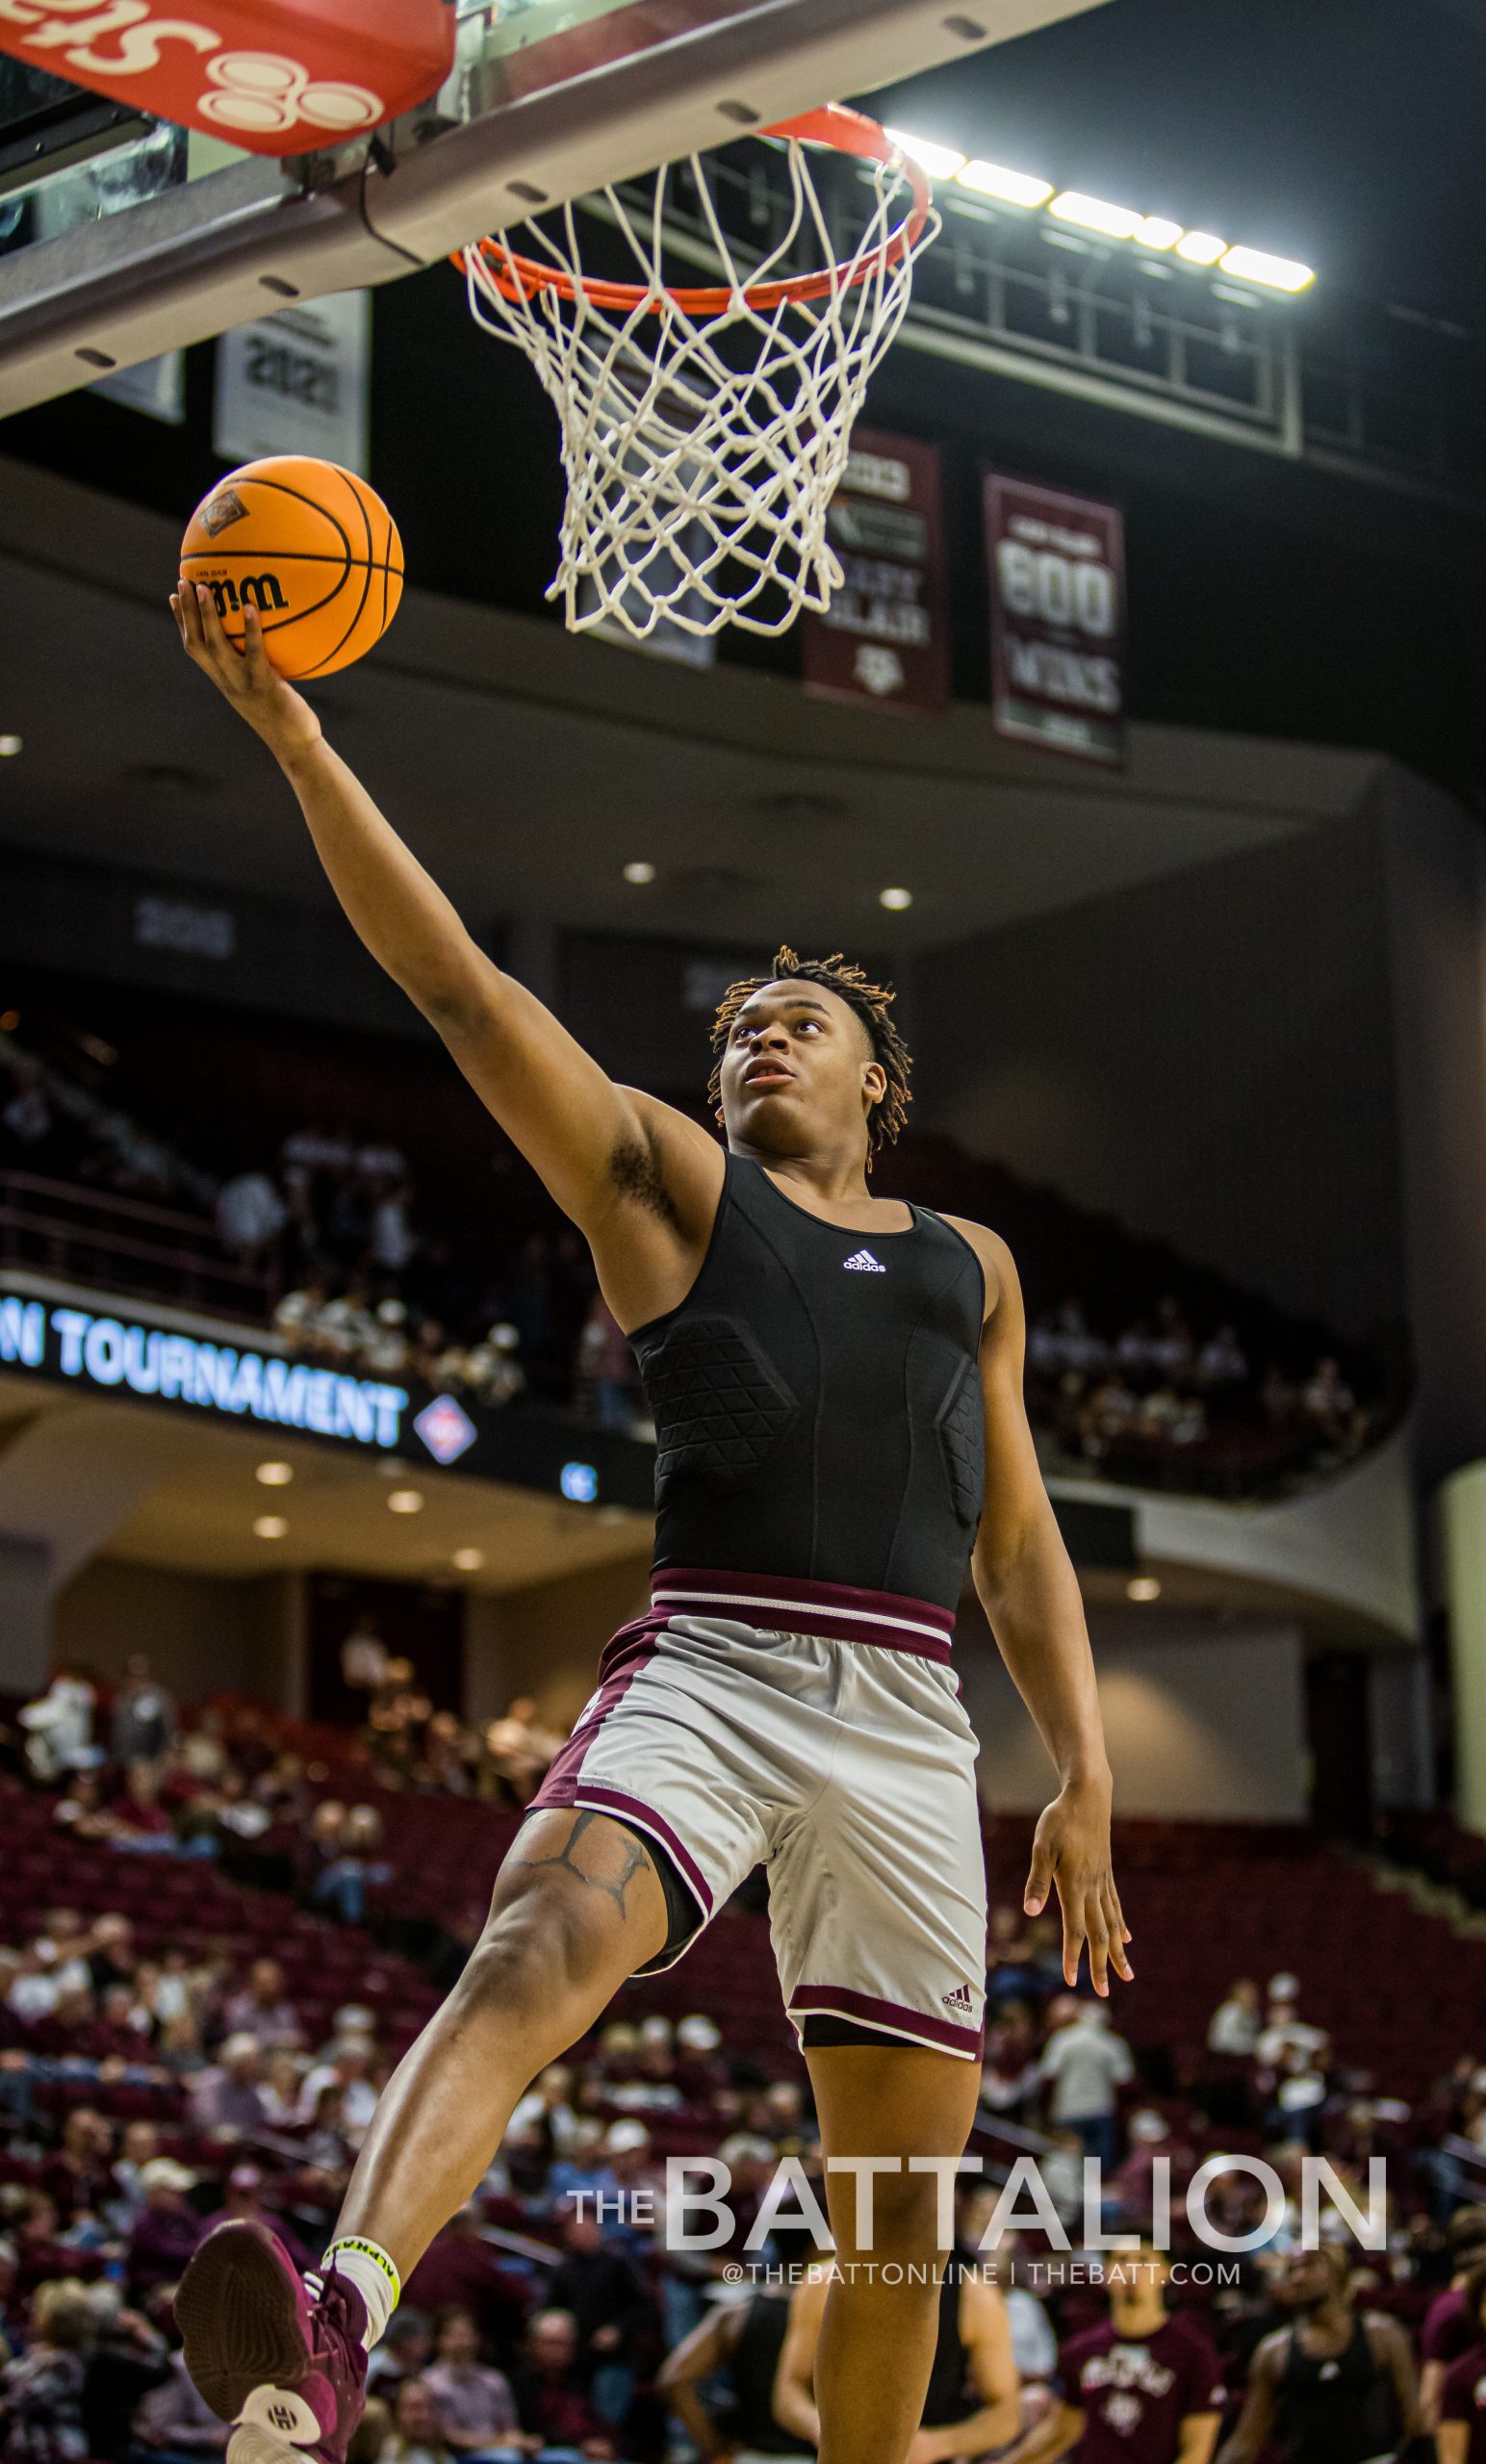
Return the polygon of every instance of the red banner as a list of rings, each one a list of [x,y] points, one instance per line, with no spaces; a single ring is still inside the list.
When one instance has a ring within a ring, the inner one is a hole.
[[[1114,506],[998,475],[986,475],[985,485],[987,559],[990,578],[993,722],[998,734],[1117,766],[1123,759],[1124,559],[1122,516]]]
[[[855,431],[846,473],[828,512],[828,536],[843,569],[843,581],[825,615],[808,614],[804,631],[805,685],[812,693],[909,711],[936,712],[948,703],[950,682],[938,449],[931,444],[860,429]]]
[[[276,155],[309,152],[344,141],[409,110],[442,84],[452,63],[455,18],[448,0],[0,0],[0,51],[154,116],[214,136],[252,152]]]

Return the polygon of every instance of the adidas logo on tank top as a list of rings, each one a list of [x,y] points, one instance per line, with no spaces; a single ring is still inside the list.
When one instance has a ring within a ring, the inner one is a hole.
[[[847,1259],[844,1263],[845,1270],[872,1273],[885,1273],[885,1270],[868,1249],[862,1248]]]

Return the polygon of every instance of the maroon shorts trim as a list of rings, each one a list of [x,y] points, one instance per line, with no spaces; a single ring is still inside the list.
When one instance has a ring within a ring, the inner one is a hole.
[[[685,1882],[696,1897],[705,1922],[715,1912],[714,1897],[698,1863],[670,1823],[651,1807],[605,1783],[578,1780],[573,1802],[582,1808],[615,1815],[657,1840],[668,1851]]]
[[[848,1987],[806,1984],[798,1987],[788,1999],[790,2014],[825,2013],[873,2026],[969,2059],[980,2060],[983,2051],[984,2030],[958,2025]]]
[[[770,1630],[789,1619],[787,1628],[842,1642],[864,1642],[947,1663],[955,1622],[955,1611],[911,1598],[845,1585],[737,1572],[665,1567],[655,1569],[652,1578],[653,1612],[661,1619],[712,1614]]]

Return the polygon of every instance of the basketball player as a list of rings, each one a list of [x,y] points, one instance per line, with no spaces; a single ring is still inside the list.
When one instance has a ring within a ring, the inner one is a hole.
[[[1022,2418],[1021,2390],[1005,2299],[977,2252],[956,2238],[941,2275],[935,2348],[919,2426],[909,2450],[908,2464],[956,2464],[1004,2451],[1016,2436]],[[774,2414],[813,2454],[820,2428],[815,2384],[820,2332],[830,2287],[830,2270],[819,2270],[791,2302],[787,2335],[783,2336],[772,2396]]]
[[[1071,2339],[1059,2356],[1063,2401],[1008,2456],[1005,2464],[1054,2464],[1076,2447],[1079,2464],[1210,2464],[1221,2422],[1223,2393],[1217,2357],[1205,2333],[1189,2319],[1171,2314],[1166,2305],[1168,2264],[1158,2248],[1147,2245],[1117,2257],[1109,2271],[1110,2318],[1106,2323]]]
[[[1420,2433],[1418,2393],[1412,2352],[1404,2330],[1385,2313],[1354,2310],[1345,2248],[1329,2245],[1294,2253],[1284,2263],[1274,2291],[1279,2304],[1292,2313],[1293,2323],[1265,2337],[1253,2354],[1243,2413],[1220,2452],[1217,2464],[1254,2464],[1271,2446],[1288,2464],[1390,2464]]]
[[[818,2425],[807,2382],[805,2420],[793,2419],[779,2399],[783,2355],[806,2321],[805,2339],[813,2357],[821,2310],[828,2293],[833,2263],[829,2259],[792,2270],[793,2282],[765,2280],[744,2301],[716,2305],[668,2355],[657,2375],[657,2386],[704,2459],[726,2459],[726,2464],[815,2464]],[[724,2423],[717,2422],[702,2398],[705,2383],[723,2380],[731,2399]]]
[[[828,2204],[842,2272],[827,2302],[817,2371],[822,2464],[903,2464],[919,2419],[935,2347],[937,2180],[909,2161],[957,2159],[976,2113],[986,1910],[971,1731],[947,1662],[967,1560],[1002,1652],[1058,1770],[1059,1792],[1038,1822],[1025,1901],[1034,1913],[1059,1889],[1067,1982],[1087,1942],[1095,1991],[1131,1973],[1110,1857],[1111,1784],[1080,1595],[1039,1476],[1022,1399],[1024,1315],[1012,1260],[994,1232],[869,1195],[867,1167],[905,1116],[909,1062],[884,995],[852,967],[780,954],[773,978],[733,988],[716,1021],[713,1092],[726,1143],[651,1095],[612,1084],[546,1008],[486,957],[268,659],[254,612],[239,654],[203,592],[183,586],[172,603],[185,648],[279,759],[350,924],[438,1031],[470,1082],[590,1244],[604,1299],[634,1344],[657,1432],[657,1539],[652,1605],[602,1655],[598,1690],[551,1769],[498,1880],[487,1925],[455,1989],[394,2074],[366,2139],[322,2275],[301,2284],[269,2235],[224,2226],[192,2263],[176,2303],[192,2375],[214,2410],[239,2425],[230,2464],[285,2464],[295,2448],[341,2459],[360,2407],[365,2360],[419,2254],[482,2178],[517,2099],[536,2073],[584,2034],[627,1977],[670,1964],[756,1863],[769,1862],[774,1943],[786,2001],[804,2044],[828,2159],[886,2160],[888,2171],[833,2174]]]

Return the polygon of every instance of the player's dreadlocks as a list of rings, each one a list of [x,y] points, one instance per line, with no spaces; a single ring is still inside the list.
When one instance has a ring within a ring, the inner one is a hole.
[[[874,1056],[886,1073],[886,1091],[870,1115],[868,1169],[876,1150],[899,1138],[910,1100],[911,1057],[890,1014],[895,992],[870,982],[861,969],[838,952],[824,960],[801,960],[787,944],[778,949],[769,976],[742,980],[730,987],[718,1008],[711,1032],[711,1047],[715,1057],[707,1092],[714,1107],[720,1103],[722,1059],[734,1020],[748,1000],[768,983],[782,980],[804,980],[833,990],[854,1011],[867,1030]]]

